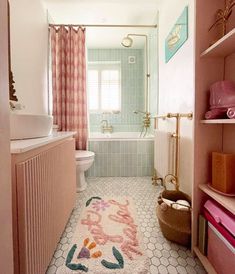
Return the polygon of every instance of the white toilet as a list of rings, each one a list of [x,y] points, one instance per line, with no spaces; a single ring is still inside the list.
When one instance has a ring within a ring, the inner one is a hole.
[[[86,183],[84,172],[88,170],[92,165],[94,161],[95,153],[90,151],[81,150],[77,150],[75,153],[76,163],[76,172],[77,188],[77,192],[80,192],[85,190],[87,186],[87,181]]]

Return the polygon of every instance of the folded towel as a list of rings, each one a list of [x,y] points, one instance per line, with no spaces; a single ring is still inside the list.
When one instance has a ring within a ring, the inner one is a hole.
[[[226,109],[212,109],[214,110],[207,111],[205,114],[205,119],[209,119],[224,118],[226,115]]]

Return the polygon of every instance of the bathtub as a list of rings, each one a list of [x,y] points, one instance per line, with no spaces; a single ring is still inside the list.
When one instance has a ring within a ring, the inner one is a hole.
[[[140,132],[122,132],[108,133],[92,132],[89,137],[88,144],[88,148],[95,153],[95,160],[93,166],[89,170],[87,175],[90,177],[127,177],[148,176],[152,176],[154,167],[153,161],[154,157],[153,153],[154,151],[154,140],[153,135],[148,135],[145,137],[140,137]]]
[[[89,140],[102,140],[106,141],[119,140],[143,140],[141,141],[149,140],[153,140],[154,136],[153,134],[148,134],[144,137],[140,137],[140,132],[121,132],[107,133],[95,132],[91,132],[89,136]]]

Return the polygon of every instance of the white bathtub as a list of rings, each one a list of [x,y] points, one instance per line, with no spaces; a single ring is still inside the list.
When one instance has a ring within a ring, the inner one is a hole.
[[[89,140],[100,140],[104,141],[121,140],[139,140],[137,141],[146,140],[153,140],[154,136],[155,135],[149,134],[148,134],[144,137],[140,137],[140,132],[121,132],[107,133],[95,132],[91,132],[89,135]]]

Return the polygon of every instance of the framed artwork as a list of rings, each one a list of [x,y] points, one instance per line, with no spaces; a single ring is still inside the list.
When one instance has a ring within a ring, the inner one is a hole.
[[[166,63],[168,62],[181,47],[185,42],[188,38],[188,7],[185,7],[182,13],[175,24],[167,37],[165,41],[165,59]]]

